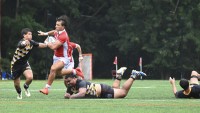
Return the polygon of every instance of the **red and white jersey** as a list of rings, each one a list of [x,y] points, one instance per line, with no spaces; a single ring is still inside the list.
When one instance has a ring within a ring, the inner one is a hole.
[[[68,57],[68,49],[69,41],[69,37],[66,31],[64,29],[63,31],[55,32],[54,33],[54,37],[62,43],[64,44],[62,45],[58,48],[55,50],[54,51],[54,55],[58,57]]]
[[[72,57],[73,51],[74,50],[72,49],[77,48],[77,44],[72,42],[69,42],[68,51],[68,57],[71,62],[73,61],[73,55]]]

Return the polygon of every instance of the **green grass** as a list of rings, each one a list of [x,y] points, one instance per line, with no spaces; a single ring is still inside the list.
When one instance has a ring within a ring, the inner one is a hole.
[[[30,87],[31,97],[26,97],[23,91],[23,100],[16,100],[16,92],[13,85],[13,81],[8,80],[6,81],[0,81],[0,112],[3,113],[127,113],[185,113],[195,113],[199,112],[200,103],[198,99],[176,99],[172,93],[171,86],[167,80],[139,80],[135,81],[129,93],[126,98],[122,99],[65,99],[63,98],[65,90],[62,80],[58,80],[54,81],[54,82],[49,95],[44,95],[39,93],[39,89],[43,88],[46,82],[47,81],[41,81],[37,80],[33,81]],[[109,79],[110,80],[101,79],[97,80],[93,80],[92,82],[99,83],[103,83],[107,84],[112,85],[113,80]],[[24,82],[25,81],[21,81],[21,87]],[[181,88],[177,85],[178,89]]]

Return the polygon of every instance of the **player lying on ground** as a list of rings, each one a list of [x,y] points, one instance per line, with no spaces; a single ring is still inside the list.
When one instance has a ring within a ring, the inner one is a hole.
[[[179,84],[183,89],[184,90],[177,91],[177,89],[175,83],[175,78],[172,79],[170,76],[169,81],[170,82],[172,86],[173,92],[176,98],[200,98],[200,86],[198,80],[198,79],[200,75],[200,74],[195,71],[192,71],[191,74],[190,81],[189,81],[185,79],[181,79],[179,83]]]
[[[67,86],[67,90],[64,96],[66,99],[81,98],[124,98],[128,94],[129,90],[131,87],[133,83],[137,76],[146,76],[146,74],[145,73],[134,70],[133,69],[130,78],[126,81],[125,82],[121,88],[120,87],[120,82],[122,78],[122,76],[124,72],[127,68],[125,67],[121,67],[117,72],[116,80],[114,82],[112,87],[105,84],[101,84],[91,83],[87,81],[76,78],[78,77],[74,75],[66,75],[65,82],[65,83]]]
[[[24,84],[25,93],[27,97],[31,96],[31,95],[28,89],[33,79],[33,73],[31,69],[31,67],[28,62],[28,60],[30,56],[31,52],[34,47],[44,48],[48,46],[44,43],[34,42],[36,41],[32,40],[32,33],[30,29],[28,28],[24,28],[23,30],[22,28],[21,34],[23,38],[18,43],[17,48],[13,57],[13,58],[11,62],[11,71],[13,78],[14,82],[14,86],[18,94],[17,99],[22,99],[22,94],[20,86],[20,76],[23,74],[25,76],[26,80]]]

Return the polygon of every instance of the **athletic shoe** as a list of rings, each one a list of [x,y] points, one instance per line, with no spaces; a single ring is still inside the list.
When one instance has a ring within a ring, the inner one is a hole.
[[[141,71],[132,70],[131,76],[130,77],[134,79],[136,79],[136,77],[141,76],[147,76],[146,73],[145,73]]]
[[[41,93],[44,93],[42,94],[48,95],[48,88],[44,88],[38,91]]]
[[[31,95],[28,89],[25,89],[25,95],[28,97],[32,96]]]
[[[22,99],[22,91],[21,93],[17,95],[17,99]]]
[[[128,67],[121,67],[118,71],[117,69],[116,79],[121,80],[124,73],[127,68]]]
[[[76,70],[76,75],[79,76],[84,79],[84,76],[82,70],[78,67],[74,70]]]

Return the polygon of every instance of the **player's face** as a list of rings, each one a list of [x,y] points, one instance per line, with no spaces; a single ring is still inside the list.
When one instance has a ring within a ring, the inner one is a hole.
[[[64,26],[62,26],[62,22],[61,21],[57,21],[56,24],[56,25],[55,27],[57,31],[61,31],[64,30]]]
[[[68,77],[65,81],[66,81],[67,85],[74,86],[76,85],[76,80],[77,79],[73,78]]]
[[[27,34],[24,34],[24,38],[27,40],[31,40],[32,38],[32,32],[28,32]]]

